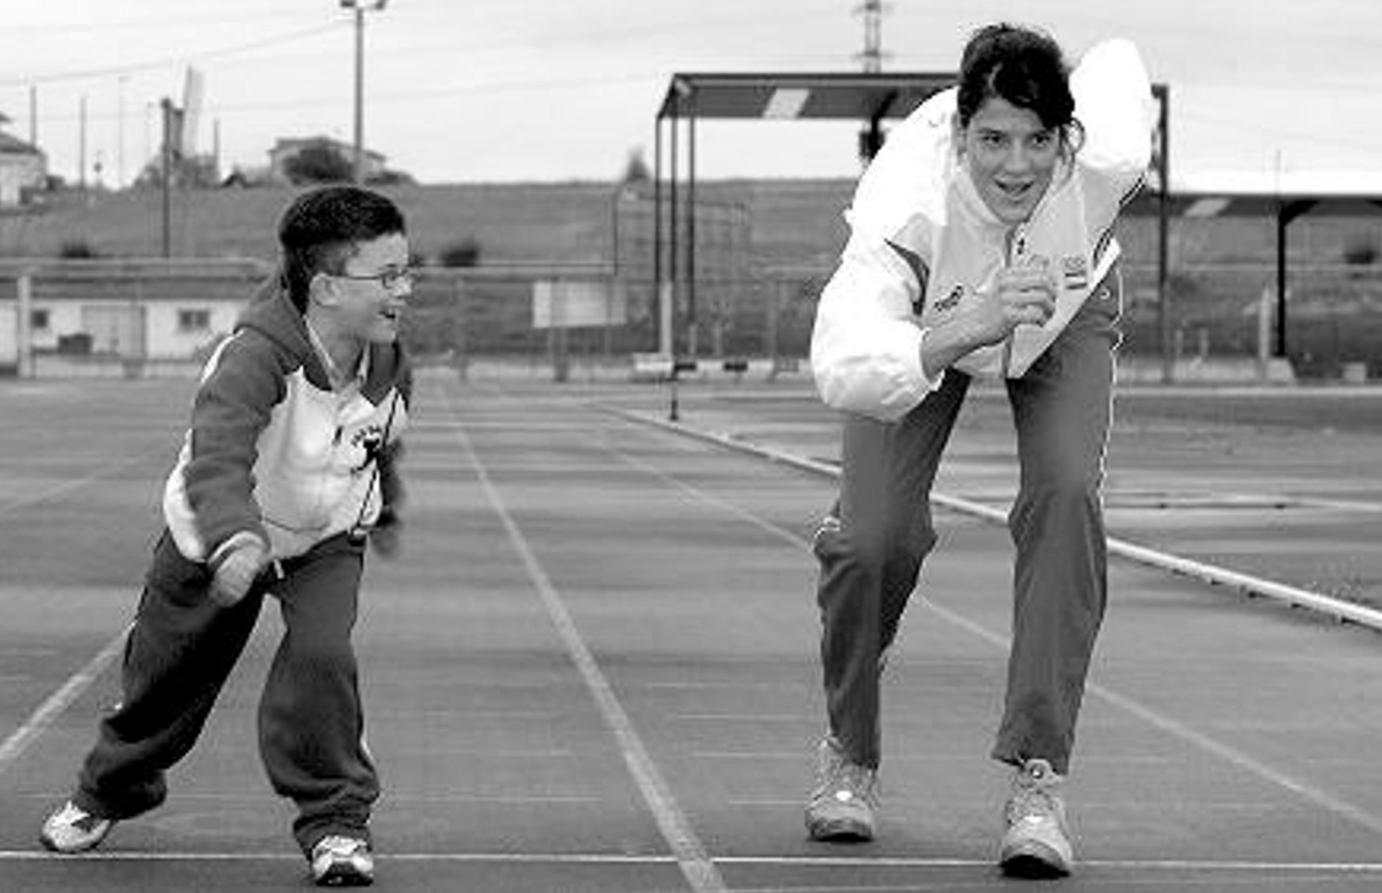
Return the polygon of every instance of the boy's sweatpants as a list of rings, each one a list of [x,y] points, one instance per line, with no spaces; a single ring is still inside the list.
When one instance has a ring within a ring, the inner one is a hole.
[[[368,837],[367,819],[380,790],[375,768],[363,742],[363,720],[351,634],[356,617],[364,548],[341,535],[324,541],[302,556],[281,561],[282,576],[271,566],[239,604],[221,608],[207,596],[212,575],[206,565],[184,559],[166,531],[157,543],[133,626],[126,645],[122,669],[122,700],[100,724],[98,739],[80,771],[76,803],[94,814],[116,819],[130,818],[158,806],[166,797],[165,771],[186,755],[195,742],[224,683],[248,641],[267,591],[278,597],[286,629],[267,677],[258,712],[260,754],[274,789],[298,805],[293,832],[304,852],[328,833]]]
[[[1115,269],[1092,294],[1064,332],[1022,378],[1008,380],[1006,387],[1015,425],[1020,468],[1019,492],[1008,519],[1015,552],[1012,634],[1004,712],[991,756],[1007,763],[1045,757],[1059,774],[1067,771],[1089,663],[1106,604],[1106,546],[1100,499],[1122,284]],[[894,639],[924,558],[936,543],[929,498],[937,469],[971,379],[950,369],[941,386],[901,420],[889,423],[851,414],[844,422],[839,500],[816,534],[814,550],[820,564],[817,597],[822,619],[821,657],[829,729],[854,763],[877,768],[881,754],[879,676],[882,656]]]

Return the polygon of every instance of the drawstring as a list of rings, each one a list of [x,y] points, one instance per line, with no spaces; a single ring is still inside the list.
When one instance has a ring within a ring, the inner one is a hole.
[[[372,467],[370,479],[356,519],[348,533],[349,539],[356,544],[363,543],[366,535],[363,525],[363,519],[376,482],[380,475],[379,458],[383,450],[387,448],[399,396],[395,387],[393,393],[389,412],[380,444],[373,449],[367,450]]]

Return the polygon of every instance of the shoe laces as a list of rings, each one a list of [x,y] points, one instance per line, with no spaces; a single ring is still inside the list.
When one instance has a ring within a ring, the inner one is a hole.
[[[842,793],[871,805],[876,802],[878,782],[876,770],[850,761],[836,742],[832,739],[827,739],[825,746],[825,765],[820,793],[829,793],[839,799]]]
[[[73,803],[69,801],[60,812],[55,821],[60,824],[64,824],[78,829],[84,832],[89,832],[99,826],[103,819]]]
[[[321,839],[313,848],[314,854],[318,856],[329,853],[333,856],[348,858],[360,854],[368,854],[368,846],[364,840],[338,835],[330,835]]]
[[[1064,824],[1064,806],[1058,790],[1061,780],[1046,760],[1034,759],[1026,762],[1014,775],[1012,795],[1008,801],[1007,816],[1010,825],[1025,819],[1051,819],[1062,825]]]

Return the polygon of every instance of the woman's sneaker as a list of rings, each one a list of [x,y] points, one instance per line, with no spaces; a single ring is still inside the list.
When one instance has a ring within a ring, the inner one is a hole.
[[[309,859],[314,883],[319,886],[367,886],[372,884],[374,879],[374,862],[367,840],[339,835],[330,835],[320,840],[314,845]]]
[[[833,736],[827,735],[818,748],[817,784],[811,794],[805,813],[805,822],[810,838],[817,841],[860,842],[873,840],[875,833],[875,813],[879,806],[877,770],[851,762]]]
[[[1029,759],[1013,775],[1011,795],[1005,806],[1005,832],[1000,847],[999,862],[1004,874],[1015,877],[1032,878],[1053,878],[1069,875],[1073,867],[1074,858],[1066,823],[1065,806],[1058,789],[1062,779],[1045,759]]]
[[[81,853],[95,848],[102,842],[115,823],[111,820],[97,816],[83,809],[70,800],[46,819],[38,839],[48,849],[58,853],[69,854]]]

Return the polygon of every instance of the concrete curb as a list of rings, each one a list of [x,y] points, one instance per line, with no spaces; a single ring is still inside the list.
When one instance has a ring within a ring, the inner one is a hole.
[[[1377,610],[1312,591],[1241,573],[1215,565],[1188,559],[1108,536],[1107,546],[1110,553],[1126,559],[1212,584],[1236,589],[1251,597],[1265,597],[1293,606],[1317,612],[1343,622],[1349,622],[1382,632],[1382,611]],[[676,422],[608,406],[599,406],[604,410],[627,420],[655,427],[828,477],[837,478],[840,472],[835,465],[768,448],[724,434],[704,431]],[[935,504],[998,524],[1007,524],[1006,512],[962,498],[933,492],[931,498]]]

